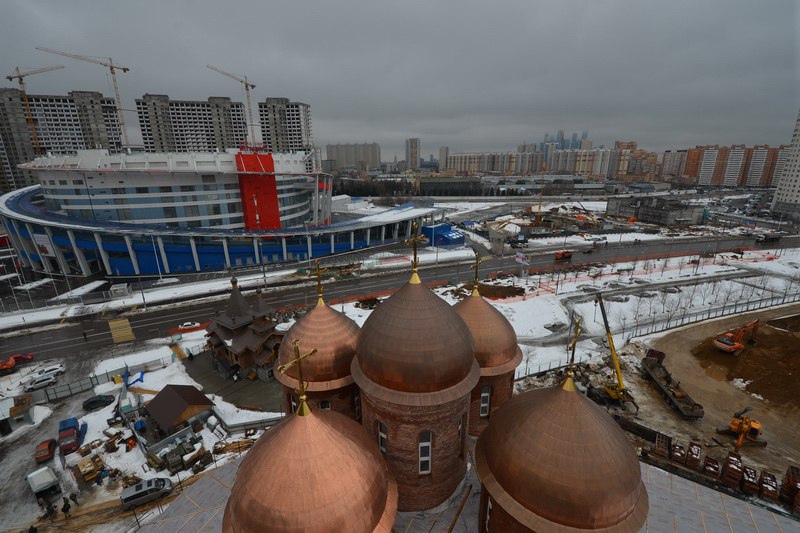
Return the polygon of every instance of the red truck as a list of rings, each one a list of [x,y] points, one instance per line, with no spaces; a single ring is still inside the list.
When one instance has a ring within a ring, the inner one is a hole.
[[[79,426],[77,418],[72,417],[59,422],[58,433],[58,444],[60,452],[64,456],[75,451],[79,448],[86,433],[86,424]]]

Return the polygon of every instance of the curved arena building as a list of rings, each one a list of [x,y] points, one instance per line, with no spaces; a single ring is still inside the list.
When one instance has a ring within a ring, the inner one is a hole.
[[[111,154],[104,150],[84,150],[73,155],[41,157],[19,166],[36,174],[39,184],[0,196],[0,216],[22,265],[49,275],[104,276],[128,277],[201,272],[308,259],[401,240],[410,236],[412,222],[434,216],[435,209],[406,205],[356,220],[331,223],[332,176],[309,170],[309,152],[275,153],[236,149],[210,153],[157,153]]]

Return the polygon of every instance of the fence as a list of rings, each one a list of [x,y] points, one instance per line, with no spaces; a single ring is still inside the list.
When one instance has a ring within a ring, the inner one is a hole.
[[[538,376],[545,373],[566,368],[570,365],[570,357],[566,356],[562,359],[548,361],[546,364],[532,365],[526,360],[524,374],[520,376],[515,376],[515,381],[520,381],[530,377]],[[588,361],[591,357],[587,356],[582,356],[576,355],[574,365]]]
[[[683,313],[678,316],[669,317],[665,320],[656,320],[655,315],[648,324],[637,324],[630,330],[629,335],[624,335],[627,341],[633,338],[659,332],[710,319],[747,312],[800,301],[800,293],[795,293],[771,297],[758,300],[725,304],[720,308],[711,308],[692,313]]]

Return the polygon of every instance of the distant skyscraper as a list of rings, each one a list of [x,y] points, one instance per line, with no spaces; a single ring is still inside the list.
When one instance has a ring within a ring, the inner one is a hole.
[[[572,149],[577,149],[579,148],[579,144],[578,137],[577,133],[573,133],[571,139],[570,145],[569,148]]]
[[[777,184],[777,188],[774,197],[771,211],[800,222],[800,113],[799,111],[795,126],[790,147]]]
[[[247,128],[244,106],[241,102],[233,102],[228,97],[212,97],[205,101],[170,100],[169,96],[145,94],[142,99],[136,99],[137,112],[144,145],[147,152],[212,152],[238,147],[247,140]]]
[[[287,98],[268,98],[263,102],[259,102],[258,106],[262,133],[262,140],[267,149],[276,152],[312,151],[313,147],[310,106],[300,102],[292,102]]]
[[[62,154],[71,153],[75,150],[101,148],[116,152],[122,145],[119,121],[114,100],[103,96],[100,92],[72,91],[67,95],[28,95],[31,114],[36,125],[36,132],[41,153]],[[0,189],[4,192],[37,183],[29,171],[18,170],[17,165],[33,160],[36,156],[30,128],[19,89],[0,89]]]
[[[420,138],[408,138],[405,145],[406,167],[407,169],[414,170],[419,169],[420,161]]]
[[[450,151],[449,147],[445,146],[440,146],[439,151],[439,170],[442,171],[448,169],[448,160],[447,160]]]
[[[698,184],[704,186],[710,186],[712,183],[719,153],[719,146],[710,146],[708,147],[704,147],[700,161],[698,179]]]

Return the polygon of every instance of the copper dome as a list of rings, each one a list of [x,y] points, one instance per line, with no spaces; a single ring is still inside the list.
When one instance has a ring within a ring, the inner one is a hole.
[[[491,375],[508,372],[518,366],[522,358],[522,353],[517,343],[517,339],[514,329],[507,319],[492,305],[481,297],[476,289],[470,297],[464,299],[453,307],[470,329],[475,343],[475,356],[481,368],[481,375]]]
[[[354,321],[331,308],[320,298],[316,306],[294,324],[286,333],[280,347],[276,367],[287,363],[294,359],[292,341],[298,338],[303,346],[317,349],[317,353],[303,361],[303,379],[308,383],[307,390],[312,392],[341,388],[354,382],[350,373],[350,366],[356,350],[356,342],[360,329]],[[283,374],[276,371],[275,376],[283,385],[295,389],[298,385],[298,368],[294,364]]]
[[[397,488],[376,445],[361,425],[339,413],[319,410],[304,416],[294,415],[264,434],[247,454],[239,467],[225,510],[222,529],[226,532],[290,532],[309,531],[320,532],[349,531],[356,532],[391,531],[397,508]]]
[[[420,283],[415,273],[412,280],[376,308],[363,325],[357,344],[357,364],[362,374],[377,385],[393,390],[414,393],[425,393],[441,391],[459,384],[472,373],[474,361],[474,344],[468,327],[449,304]]]
[[[479,478],[494,500],[519,522],[536,531],[575,531],[598,530],[608,533],[638,532],[646,520],[649,504],[637,458],[623,431],[606,412],[575,390],[570,377],[564,386],[534,390],[517,396],[496,411],[488,427],[481,435],[476,446],[476,467]]]

